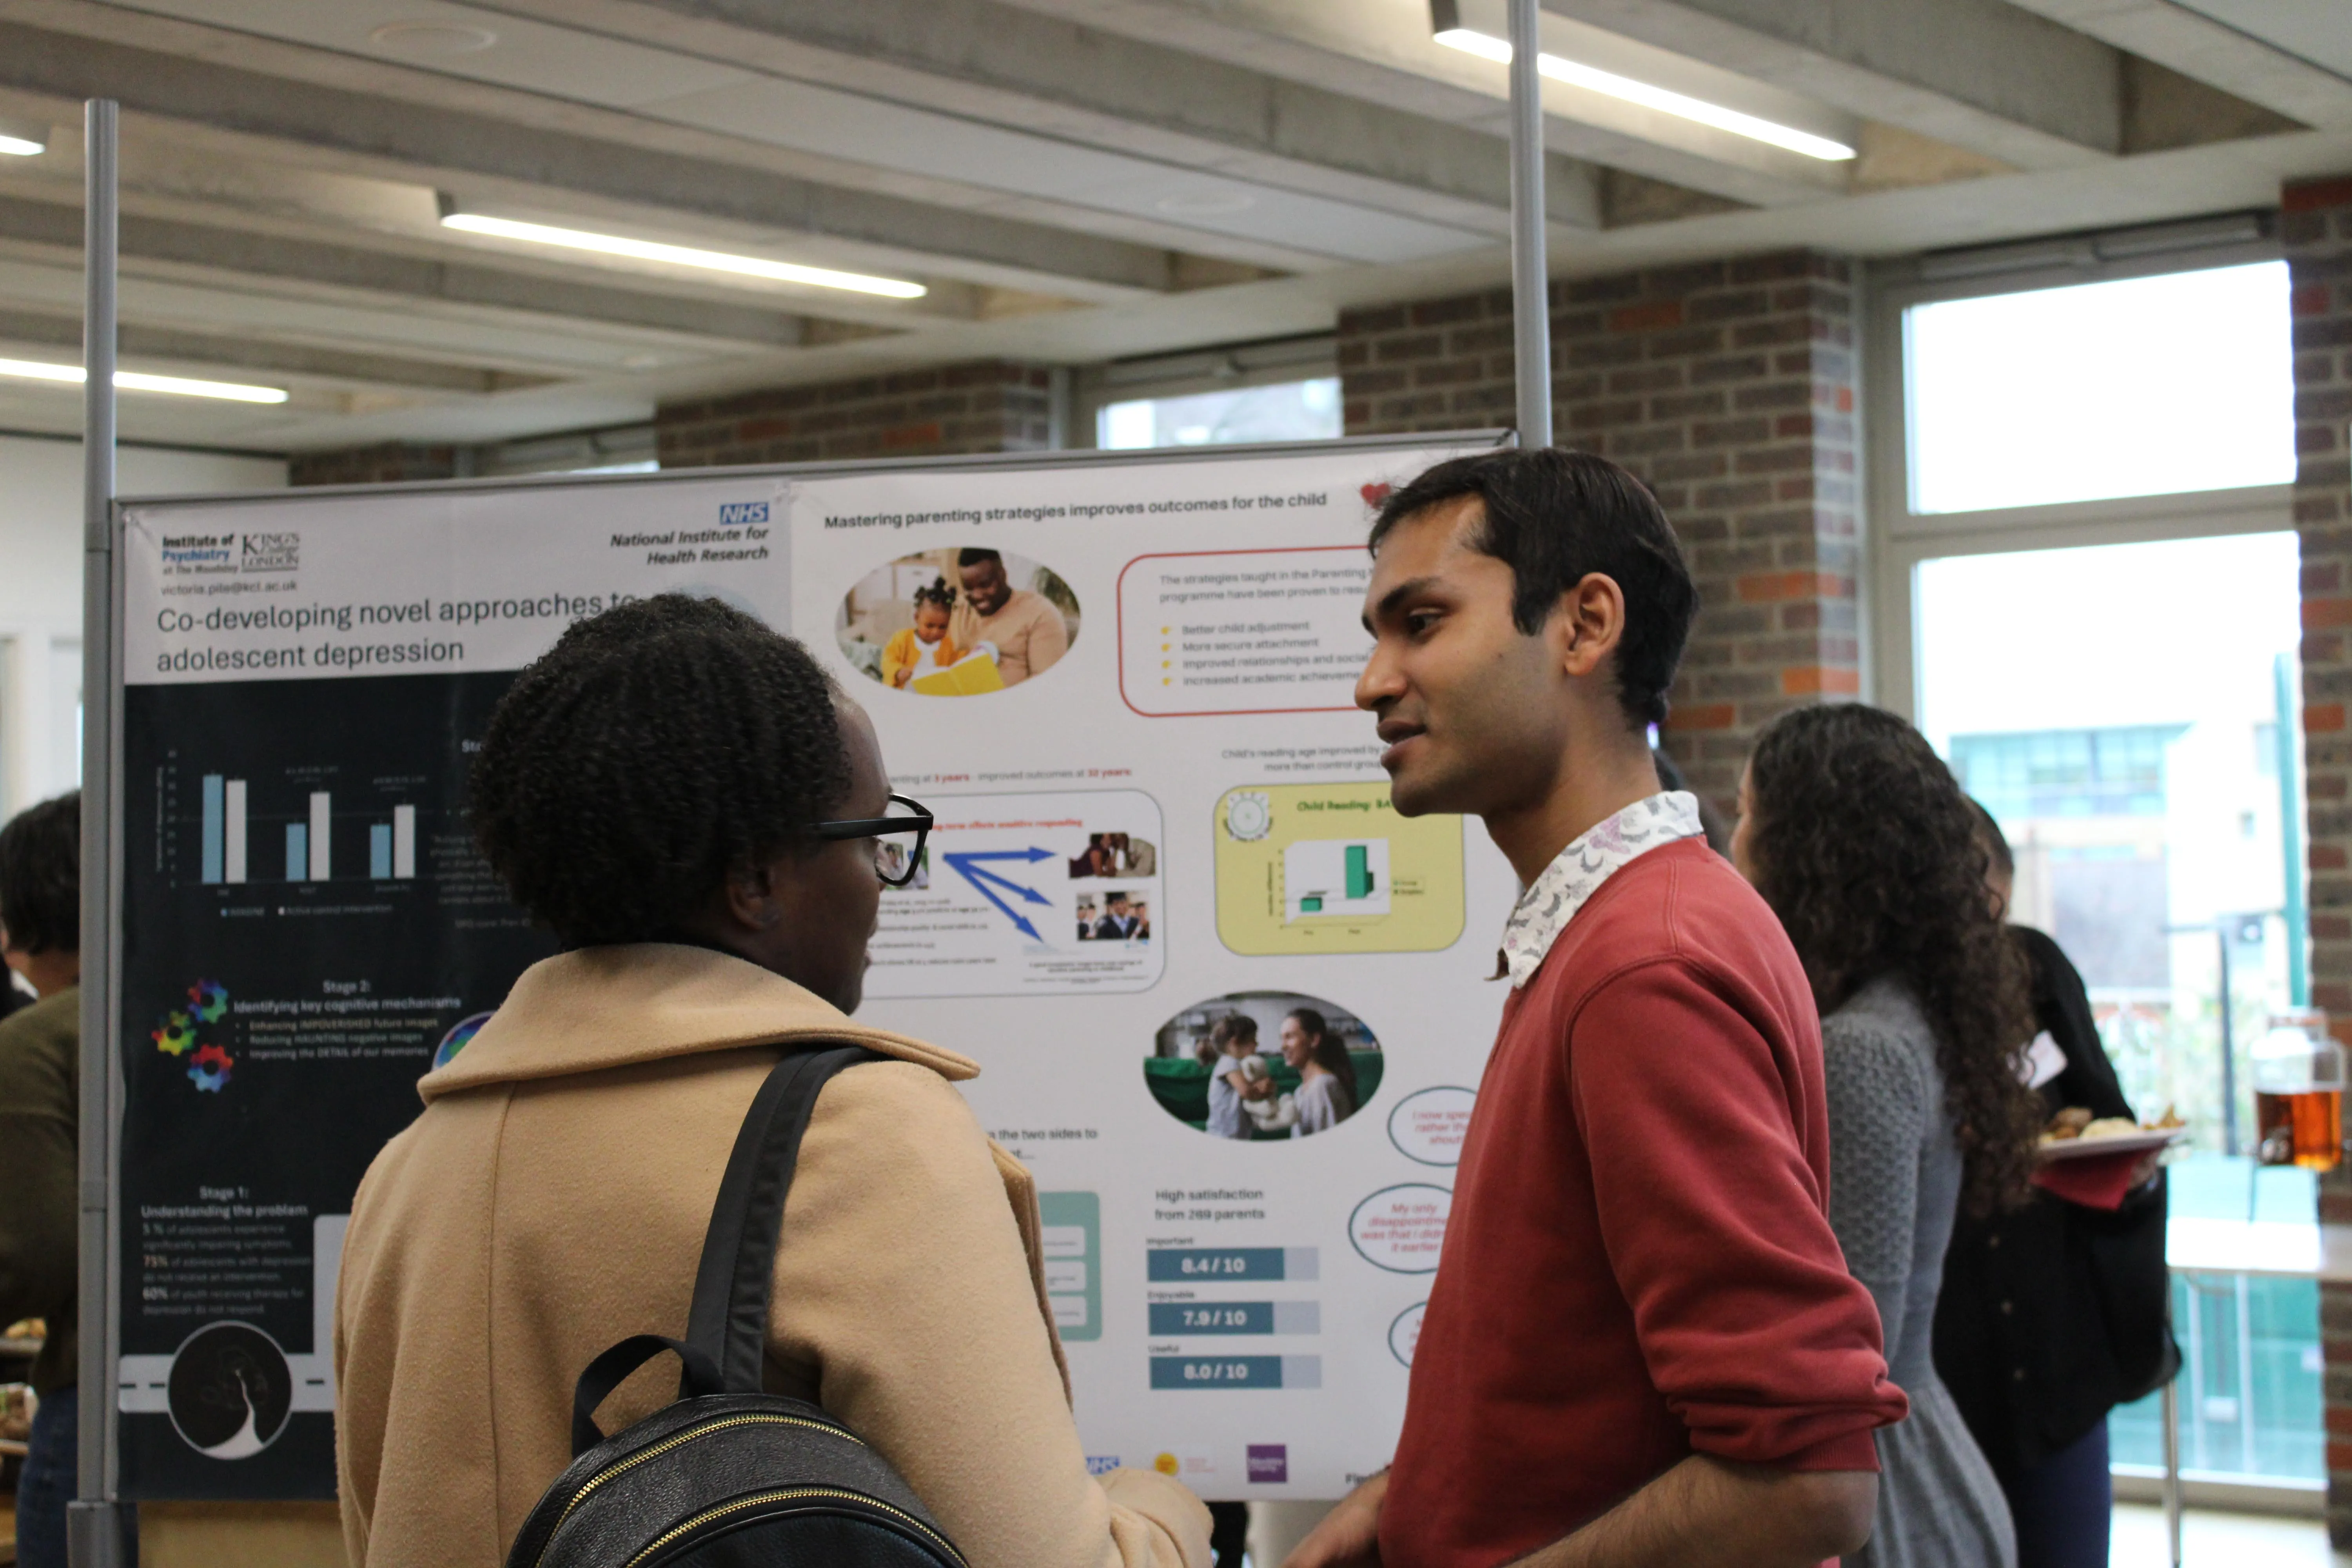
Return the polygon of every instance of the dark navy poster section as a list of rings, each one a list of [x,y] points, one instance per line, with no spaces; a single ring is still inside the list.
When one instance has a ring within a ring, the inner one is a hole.
[[[551,940],[512,906],[474,847],[464,810],[467,771],[492,708],[513,673],[131,687],[124,694],[122,1005],[119,1047],[125,1082],[121,1209],[121,1493],[142,1500],[333,1497],[331,1293],[345,1218],[369,1160],[420,1111],[416,1079],[458,1049]]]

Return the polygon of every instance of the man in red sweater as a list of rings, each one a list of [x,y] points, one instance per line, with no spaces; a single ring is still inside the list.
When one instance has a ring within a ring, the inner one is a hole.
[[[1512,987],[1458,1169],[1449,1226],[1414,1357],[1405,1424],[1392,1468],[1344,1500],[1291,1557],[1286,1568],[1802,1568],[1858,1549],[1870,1531],[1877,1487],[1873,1430],[1906,1414],[1905,1395],[1888,1382],[1873,1300],[1848,1273],[1827,1221],[1828,1136],[1818,1020],[1801,964],[1769,908],[1703,841],[1694,796],[1661,791],[1648,748],[1696,602],[1679,545],[1653,497],[1622,468],[1590,456],[1547,449],[1489,453],[1439,465],[1389,498],[1374,527],[1366,622],[1377,640],[1356,698],[1376,715],[1398,812],[1477,814],[1527,888],[1506,928],[1500,964]]]

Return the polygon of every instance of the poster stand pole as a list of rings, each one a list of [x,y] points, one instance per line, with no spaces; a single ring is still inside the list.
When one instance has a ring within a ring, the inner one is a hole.
[[[126,1517],[131,1506],[116,1500],[115,1213],[118,1191],[113,1143],[116,1116],[113,992],[114,865],[116,680],[112,507],[115,498],[119,105],[110,100],[86,102],[84,528],[82,894],[79,1083],[78,1483],[68,1516],[68,1552],[73,1568],[128,1568]]]
[[[1517,427],[1521,448],[1549,446],[1552,440],[1549,321],[1544,180],[1545,156],[1538,0],[1508,0],[1508,24],[1512,54],[1509,68],[1513,301]]]

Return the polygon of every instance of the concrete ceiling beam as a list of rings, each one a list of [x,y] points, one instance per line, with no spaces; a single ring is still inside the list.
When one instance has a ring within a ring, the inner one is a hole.
[[[1338,7],[1324,0],[1003,0],[1010,5],[1304,83],[1496,138],[1507,137],[1508,113],[1504,72],[1493,63],[1434,43],[1427,0],[1355,0]],[[1815,203],[1843,191],[1838,167],[1597,95],[1547,90],[1546,142],[1550,152],[1752,206],[1782,207]]]
[[[2315,129],[2352,129],[2352,79],[2170,0],[2010,0],[2011,4]]]
[[[915,106],[1370,206],[1498,237],[1508,235],[1509,183],[1505,143],[1494,135],[1275,75],[988,0],[814,0],[785,5],[772,0],[502,0],[488,7],[748,66]],[[1601,223],[1595,168],[1555,153],[1547,173],[1547,214],[1562,226],[1593,228]]]
[[[546,323],[575,322],[637,330],[710,343],[798,347],[810,335],[805,319],[794,313],[634,291],[461,262],[419,258],[267,233],[123,213],[120,220],[121,256],[127,269],[159,263],[215,276],[297,283],[363,295],[517,313]],[[0,195],[0,241],[78,252],[81,241],[81,214],[74,207]]]
[[[1608,29],[2028,170],[2078,166],[2117,155],[2124,148],[2123,59],[2112,46],[1999,0],[1541,0],[1545,11]]]
[[[973,266],[1044,289],[1068,282],[1099,297],[1165,291],[1177,285],[1180,259],[1171,250],[812,180],[452,107],[421,112],[415,102],[112,42],[106,38],[0,20],[0,89],[66,100],[107,95],[141,115],[348,155],[373,169],[425,176],[472,176],[538,191],[552,202],[571,195],[695,219],[830,238],[899,258],[921,258],[950,278],[972,276]]]

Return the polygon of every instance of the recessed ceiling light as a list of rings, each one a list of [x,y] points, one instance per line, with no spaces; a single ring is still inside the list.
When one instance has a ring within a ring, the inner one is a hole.
[[[288,401],[290,394],[279,388],[118,371],[113,383],[119,390],[160,393],[258,404],[281,404]],[[83,366],[0,359],[0,376],[81,385],[87,379]]]
[[[494,46],[499,40],[496,32],[483,27],[439,21],[412,20],[389,23],[374,28],[368,36],[370,45],[382,52],[424,58],[456,57],[479,52]]]
[[[1857,156],[1854,149],[1832,140],[1548,53],[1538,55],[1538,68],[1545,77],[1824,161],[1846,161]],[[1435,42],[1500,63],[1509,63],[1514,50],[1508,41],[1470,29],[1456,27],[1436,33]]]
[[[453,212],[441,216],[442,225],[457,230],[509,239],[898,299],[921,298],[929,291],[922,284],[906,281],[489,216]]]

